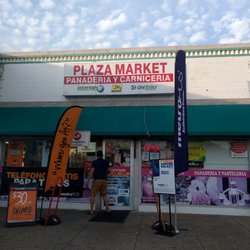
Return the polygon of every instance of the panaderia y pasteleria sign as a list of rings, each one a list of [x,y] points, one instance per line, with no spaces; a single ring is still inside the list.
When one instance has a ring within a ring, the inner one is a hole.
[[[174,93],[174,59],[162,60],[148,60],[134,61],[130,60],[124,61],[102,62],[102,61],[97,62],[75,63],[64,64],[64,90],[63,92],[65,96],[94,95],[117,95],[152,94],[159,94]]]

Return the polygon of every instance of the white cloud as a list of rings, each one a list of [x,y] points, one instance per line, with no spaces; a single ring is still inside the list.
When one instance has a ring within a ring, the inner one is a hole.
[[[132,40],[136,37],[137,33],[137,29],[135,28],[129,28],[131,29],[124,30],[124,34],[125,40]]]
[[[26,1],[22,0],[14,0],[13,2],[15,7],[21,8],[28,9],[32,7],[32,2],[29,0],[24,0]]]
[[[211,24],[215,32],[220,32],[227,27],[230,22],[231,24],[231,21],[234,17],[235,14],[232,12],[230,11],[228,12],[224,15],[223,15],[221,19],[214,21],[213,20]]]
[[[27,44],[31,47],[33,47],[37,44],[38,40],[39,39],[34,38],[30,38],[28,39],[27,40]]]
[[[11,10],[12,7],[9,1],[1,1],[0,4],[0,8],[1,12],[7,11]]]
[[[105,19],[101,19],[96,25],[98,29],[102,32],[104,32],[112,29],[121,24],[124,24],[126,22],[127,18],[126,14],[122,12],[118,11],[114,11]]]
[[[142,28],[147,28],[149,26],[148,22],[145,21],[141,23],[140,26]]]
[[[204,31],[200,31],[198,32],[197,32],[190,37],[189,42],[192,44],[196,44],[206,40],[206,35]]]
[[[67,33],[66,33],[64,37],[63,37],[57,42],[52,46],[55,47],[59,49],[65,49],[71,44],[73,44],[74,39],[72,38],[76,37],[76,30],[77,29],[73,28]]]
[[[154,27],[161,29],[167,29],[173,26],[174,25],[173,23],[174,19],[173,16],[168,16],[161,18],[157,19],[154,23]]]
[[[138,41],[138,47],[148,47],[155,46],[156,45],[155,41],[149,38],[143,39],[143,37],[139,43]]]
[[[166,13],[169,13],[171,11],[171,7],[170,2],[169,0],[164,0],[160,6],[160,9]]]
[[[174,41],[172,42],[167,43],[168,46],[176,46],[180,43],[178,43]]]
[[[240,17],[237,18],[235,13],[230,11],[231,12],[227,12],[221,19],[212,23],[212,27],[214,28],[215,33],[220,36],[218,40],[219,43],[233,43],[246,42],[250,40],[250,18]]]
[[[192,0],[163,0],[159,1],[143,0],[128,0],[124,1],[98,0],[92,1],[70,0],[0,0],[0,51],[46,50],[103,48],[136,47],[171,45],[208,44],[250,42],[250,15],[249,0],[206,0],[202,1]]]
[[[25,27],[26,26],[26,22],[27,18],[25,16],[21,15],[20,16],[16,16],[16,25],[20,28]]]
[[[6,20],[4,21],[6,25],[14,27],[16,25],[16,21],[14,19],[10,18],[6,18]]]
[[[121,44],[121,48],[128,48],[132,47],[132,43],[128,41],[128,42],[123,43]]]
[[[53,19],[53,15],[50,13],[45,13],[45,14],[41,20],[40,27],[41,31],[44,32],[49,32],[50,30],[51,24]]]
[[[35,18],[31,17],[28,17],[26,20],[27,25],[32,26],[37,26],[39,24],[39,20]]]
[[[228,0],[231,8],[235,9],[239,9],[244,8],[242,9],[246,8],[244,7],[249,8],[249,0]]]
[[[179,0],[178,3],[179,8],[180,7],[184,7],[188,4],[189,0]]]
[[[16,37],[22,35],[22,31],[16,28],[13,30],[14,37],[15,35]]]
[[[220,37],[219,44],[236,43],[238,42],[235,38],[229,37],[222,37],[221,39]]]
[[[99,42],[94,45],[94,48],[97,49],[103,48],[107,48],[111,47],[111,43],[108,41],[102,41],[104,42]]]
[[[76,15],[73,14],[72,15],[66,16],[65,21],[67,26],[70,27],[75,27],[77,23],[77,22],[79,19],[78,15],[74,14]]]
[[[48,10],[53,9],[56,5],[53,0],[40,0],[40,7],[45,10]]]
[[[27,28],[25,32],[25,34],[28,38],[33,39],[33,38],[38,36],[40,34],[40,30],[39,28],[30,26],[30,27]]]
[[[236,40],[241,41],[247,35],[249,35],[250,31],[250,19],[235,19],[229,24],[228,28],[229,32],[234,36]]]

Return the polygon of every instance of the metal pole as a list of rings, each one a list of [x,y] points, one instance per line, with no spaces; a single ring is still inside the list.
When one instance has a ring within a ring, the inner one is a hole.
[[[175,233],[179,233],[179,230],[177,226],[177,213],[176,198],[176,194],[174,195],[175,199],[174,204],[174,208],[175,212],[174,210],[175,216],[175,223],[174,221],[175,227],[174,225],[175,229]]]

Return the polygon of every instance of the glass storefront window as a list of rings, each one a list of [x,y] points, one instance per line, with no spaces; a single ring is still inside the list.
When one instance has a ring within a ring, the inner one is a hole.
[[[111,140],[106,140],[105,145],[105,157],[110,163],[111,167],[111,171],[108,177],[108,186],[107,195],[109,202],[110,206],[117,207],[130,207],[130,171],[131,157],[130,153],[131,147],[131,140],[122,140],[109,139]]]
[[[173,147],[173,142],[169,141],[157,140],[153,141],[149,140],[145,140],[143,141],[142,142],[142,149],[141,153],[142,165],[141,173],[142,177],[142,203],[151,203],[155,202],[155,200],[153,190],[153,172],[157,171],[157,167],[160,167],[156,164],[161,160],[164,160],[173,159],[174,155]]]
[[[112,166],[122,166],[129,167],[130,165],[130,141],[128,140],[107,140],[105,146],[105,156],[108,161],[112,163]]]
[[[40,167],[42,164],[43,140],[10,140],[7,146],[6,166],[11,167]]]

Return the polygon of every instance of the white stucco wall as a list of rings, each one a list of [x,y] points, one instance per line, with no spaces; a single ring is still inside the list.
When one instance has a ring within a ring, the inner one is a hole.
[[[187,58],[187,96],[188,100],[201,100],[206,99],[210,100],[223,99],[244,99],[250,97],[250,56],[232,55],[234,56],[200,57],[191,57]],[[26,63],[4,64],[3,68],[4,70],[0,80],[0,102],[7,102],[11,103],[20,102],[67,102],[70,98],[63,96],[63,89],[64,65],[68,62],[60,62],[56,63]],[[126,98],[140,99],[142,96],[127,96]],[[173,95],[168,95],[167,98],[169,100],[173,99]],[[150,59],[144,59],[140,62],[150,62]],[[84,62],[77,62],[77,64],[84,64]],[[122,63],[122,60],[117,60],[118,63]],[[153,98],[157,98],[157,95],[152,95]],[[90,61],[95,64],[100,62]],[[165,59],[173,61],[175,59]],[[112,59],[112,63],[116,62]],[[109,95],[106,99],[110,99]],[[105,63],[109,62],[106,59]],[[73,64],[71,62],[67,64]],[[115,94],[111,98],[117,94]]]
[[[219,140],[221,141],[206,141],[205,143],[206,159],[204,163],[204,169],[225,170],[249,170],[249,156],[245,157],[232,157],[230,151],[231,153],[230,146],[230,141],[223,141]],[[249,149],[249,144],[248,147]]]

